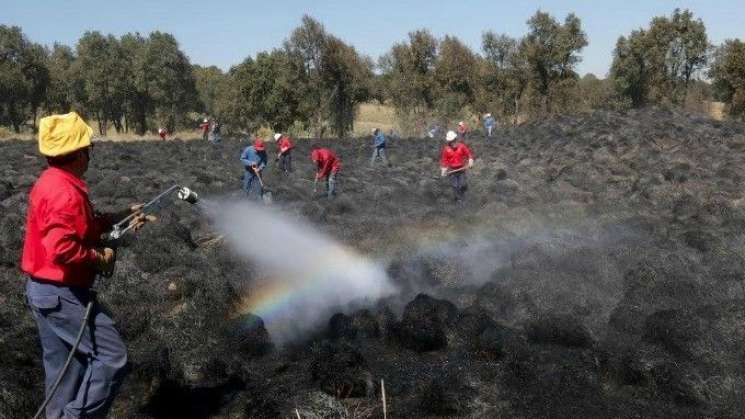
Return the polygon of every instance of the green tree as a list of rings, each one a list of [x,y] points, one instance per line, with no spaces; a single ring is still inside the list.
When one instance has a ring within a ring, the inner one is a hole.
[[[51,112],[64,113],[69,112],[73,108],[76,98],[80,96],[81,83],[73,69],[73,65],[76,59],[75,55],[72,49],[68,46],[55,43],[52,48],[47,61],[47,66],[49,70],[50,82],[48,87],[45,101],[47,110]]]
[[[322,137],[327,129],[331,128],[337,135],[341,136],[351,129],[352,117],[355,107],[363,97],[367,97],[369,78],[372,74],[370,61],[360,57],[354,49],[335,37],[327,33],[321,24],[309,16],[305,15],[300,26],[293,31],[290,37],[285,43],[285,50],[292,67],[297,73],[291,76],[298,98],[298,115],[303,115],[318,136]]]
[[[617,43],[611,68],[611,78],[615,83],[617,92],[634,106],[641,106],[649,102],[669,102],[675,104],[681,104],[685,102],[691,83],[707,65],[710,47],[705,26],[700,19],[694,19],[691,11],[676,9],[670,17],[663,16],[653,18],[648,29],[635,30],[628,37],[620,37]]]
[[[175,130],[177,125],[187,125],[186,115],[190,111],[198,110],[199,106],[198,94],[191,64],[185,54],[181,51],[175,38],[170,34],[156,31],[150,34],[144,46],[144,51],[140,69],[138,67],[141,89],[146,92],[152,101],[158,125],[163,126],[171,132]]]
[[[147,71],[145,67],[145,56],[148,40],[138,33],[127,33],[120,38],[119,42],[125,60],[121,65],[126,65],[129,70],[125,75],[122,82],[125,87],[125,101],[124,110],[125,116],[124,129],[128,132],[132,130],[139,135],[143,135],[148,129],[148,117],[154,113],[154,104],[149,90]]]
[[[31,118],[34,128],[37,112],[45,99],[50,77],[46,64],[46,51],[40,45],[30,42],[23,34],[19,27],[10,27],[0,24],[0,123],[12,126],[17,133],[25,121]]]
[[[326,113],[326,118],[335,134],[341,138],[353,129],[353,124],[357,106],[369,97],[369,88],[372,78],[372,63],[370,59],[360,56],[353,47],[347,45],[339,39],[333,36],[328,36],[326,42],[322,59],[321,75],[325,91],[329,91]]]
[[[230,121],[234,128],[249,131],[263,125],[269,125],[275,130],[284,130],[303,117],[299,112],[301,99],[296,88],[299,83],[295,78],[304,73],[302,67],[303,63],[285,50],[274,50],[270,52],[260,52],[255,59],[249,57],[240,64],[231,68],[224,83],[218,86],[215,115]]]
[[[404,123],[408,122],[412,119],[420,120],[424,118],[429,111],[434,108],[437,99],[436,90],[435,70],[438,56],[438,41],[425,28],[408,34],[408,42],[395,44],[388,53],[379,59],[379,66],[383,73],[383,79],[386,86],[386,96],[389,97],[396,110],[399,120]]]
[[[84,105],[86,114],[91,114],[98,123],[100,135],[106,135],[109,122],[114,122],[115,127],[119,130],[119,122],[124,114],[126,75],[131,69],[121,65],[125,60],[125,56],[117,39],[112,35],[105,36],[96,31],[85,33],[77,43],[77,60],[74,65],[84,83],[80,102]]]
[[[193,72],[195,80],[195,84],[203,110],[207,115],[216,115],[217,104],[221,90],[221,86],[225,81],[227,76],[222,70],[215,66],[204,67],[197,65],[193,65]]]
[[[319,22],[308,15],[304,15],[300,26],[294,29],[284,46],[292,61],[300,64],[297,69],[298,73],[296,77],[298,93],[302,99],[299,105],[301,114],[307,116],[310,125],[319,137],[323,136],[326,126],[324,115],[330,92],[325,90],[321,78],[321,62],[326,44],[327,36],[325,29]]]
[[[573,14],[569,14],[562,25],[547,13],[539,11],[528,21],[529,31],[520,44],[520,49],[527,62],[529,70],[529,85],[535,93],[538,107],[543,112],[552,112],[552,103],[561,100],[561,95],[566,91],[566,86],[579,77],[574,70],[576,65],[582,60],[578,54],[587,44],[587,38],[581,27],[581,20]]]
[[[610,72],[610,78],[613,82],[617,93],[630,102],[631,106],[638,107],[646,104],[649,97],[650,81],[652,77],[653,70],[650,65],[646,53],[647,36],[644,30],[632,31],[628,38],[622,36],[618,39],[614,53],[614,58]]]
[[[435,79],[438,91],[437,110],[443,116],[449,118],[457,116],[461,117],[466,116],[464,110],[473,105],[477,88],[478,62],[476,55],[456,37],[446,35],[439,44],[439,55],[435,67]]]
[[[728,105],[730,115],[741,118],[745,117],[745,43],[738,39],[725,41],[715,52],[713,62],[709,72],[709,76],[712,80],[712,85],[715,97]]]
[[[504,118],[511,116],[512,121],[516,125],[520,111],[520,105],[529,80],[528,73],[528,64],[524,54],[519,47],[523,41],[504,35],[498,35],[492,32],[486,32],[482,39],[482,48],[484,55],[480,68],[480,79],[478,99],[479,113],[489,112]]]

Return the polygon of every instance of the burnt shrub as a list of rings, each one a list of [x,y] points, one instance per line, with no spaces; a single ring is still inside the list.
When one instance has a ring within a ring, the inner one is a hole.
[[[367,370],[367,363],[361,353],[351,345],[343,342],[340,343],[325,341],[315,351],[310,367],[311,377],[324,392],[338,398],[357,397],[364,397],[372,394],[373,388],[372,376]]]
[[[588,330],[584,326],[580,320],[574,316],[549,314],[540,317],[527,325],[526,331],[529,341],[533,343],[556,344],[571,347],[589,347],[593,345],[594,341]]]
[[[475,389],[466,384],[464,378],[459,374],[450,372],[441,374],[431,379],[424,384],[419,394],[419,411],[429,413],[435,415],[443,415],[447,416],[454,415],[462,415],[467,414],[471,407],[472,400],[476,393]]]
[[[420,352],[431,351],[441,349],[447,346],[447,329],[457,318],[457,307],[448,301],[436,299],[424,294],[419,294],[415,299],[406,305],[402,318],[399,331],[402,344],[408,348]]]
[[[342,338],[353,339],[356,335],[356,330],[352,327],[352,318],[342,313],[336,313],[329,319],[328,330],[329,337],[332,339],[337,339]]]

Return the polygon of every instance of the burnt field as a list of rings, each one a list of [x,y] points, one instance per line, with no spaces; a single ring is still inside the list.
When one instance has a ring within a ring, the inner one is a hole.
[[[236,255],[199,211],[181,202],[162,210],[159,221],[124,241],[114,278],[98,281],[99,300],[111,310],[128,347],[131,369],[111,414],[117,418],[294,418],[296,408],[302,418],[381,418],[380,380],[384,378],[389,417],[449,417],[532,418],[741,417],[745,407],[745,207],[742,183],[745,164],[745,125],[653,109],[622,114],[599,112],[573,117],[559,117],[497,132],[495,139],[472,138],[467,141],[477,156],[465,205],[453,204],[448,183],[438,177],[439,140],[403,139],[390,141],[391,168],[369,165],[370,140],[325,140],[344,160],[337,199],[330,201],[311,194],[313,170],[308,157],[310,141],[298,140],[294,173],[284,177],[270,162],[265,181],[273,190],[274,207],[305,220],[337,240],[382,264],[399,292],[367,306],[331,316],[323,326],[283,344],[274,341],[259,319],[239,308],[255,288],[256,267]],[[24,304],[22,276],[18,269],[28,190],[45,165],[31,142],[4,142],[0,150],[0,419],[30,417],[43,399],[41,355],[35,325]],[[237,157],[245,143],[229,139],[220,145],[178,140],[168,142],[98,143],[87,178],[96,208],[107,210],[146,200],[173,184],[187,185],[207,198],[238,194],[242,169]]]

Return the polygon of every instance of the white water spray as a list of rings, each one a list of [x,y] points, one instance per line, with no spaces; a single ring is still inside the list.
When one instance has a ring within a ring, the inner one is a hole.
[[[220,202],[201,206],[212,219],[218,230],[222,233],[233,250],[252,261],[260,270],[247,292],[245,300],[239,310],[250,312],[262,318],[274,341],[280,344],[297,339],[325,324],[334,312],[371,303],[396,292],[383,268],[300,221],[279,213],[276,208],[269,209],[246,202]]]

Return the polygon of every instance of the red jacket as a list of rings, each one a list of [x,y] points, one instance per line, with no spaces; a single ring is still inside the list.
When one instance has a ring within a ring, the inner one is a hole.
[[[33,277],[69,286],[90,287],[95,277],[95,253],[92,249],[99,243],[101,234],[112,226],[109,221],[95,215],[88,197],[88,189],[86,183],[72,174],[59,168],[50,167],[41,174],[30,193],[21,268],[24,272]]]
[[[294,148],[294,145],[291,140],[288,136],[284,136],[279,139],[278,144],[279,149],[280,153],[284,153]]]
[[[316,178],[319,179],[329,176],[333,172],[334,174],[338,173],[341,168],[341,162],[337,157],[334,152],[326,148],[321,148],[312,151],[311,158],[317,165],[317,171]]]
[[[469,159],[473,159],[473,155],[469,148],[464,143],[458,143],[454,149],[449,145],[445,145],[441,154],[441,167],[447,168],[451,170],[459,169],[467,164]]]
[[[201,123],[199,126],[202,130],[202,132],[206,134],[209,130],[210,124],[209,122],[203,122],[205,123]]]

